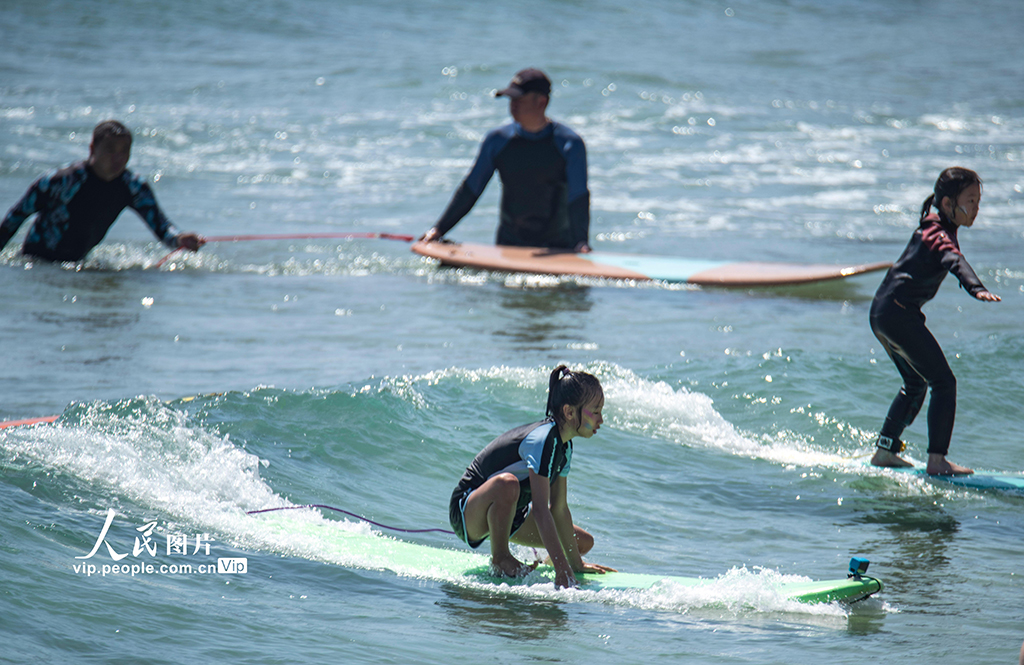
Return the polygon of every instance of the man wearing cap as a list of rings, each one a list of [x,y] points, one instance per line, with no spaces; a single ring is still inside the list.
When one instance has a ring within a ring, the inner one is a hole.
[[[589,192],[587,186],[586,150],[582,139],[571,129],[546,117],[545,112],[550,98],[551,82],[539,69],[524,69],[516,74],[509,86],[495,94],[507,97],[513,122],[490,132],[483,141],[474,166],[458,188],[441,217],[423,237],[423,241],[439,240],[471,210],[496,169],[502,182],[500,221],[496,236],[496,244],[567,249],[578,252],[589,252]]]

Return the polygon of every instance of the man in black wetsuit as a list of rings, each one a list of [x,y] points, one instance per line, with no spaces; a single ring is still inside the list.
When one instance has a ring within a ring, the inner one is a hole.
[[[578,252],[590,252],[588,240],[590,215],[585,145],[581,138],[571,129],[545,116],[551,90],[551,82],[541,70],[527,68],[517,73],[508,87],[496,94],[509,98],[513,122],[489,133],[484,140],[473,168],[463,181],[439,220],[421,239],[428,242],[440,239],[471,210],[496,169],[502,182],[502,195],[496,243],[502,245],[560,248]]]
[[[122,210],[131,206],[163,243],[172,249],[183,248],[196,251],[205,241],[195,233],[180,233],[161,211],[148,184],[126,168],[130,155],[132,137],[130,131],[120,122],[109,120],[101,123],[94,128],[88,159],[48,173],[36,180],[23,197],[7,214],[0,225],[0,250],[4,247],[28,217],[38,214],[27,235],[22,252],[27,255],[52,261],[79,261],[101,241]]]

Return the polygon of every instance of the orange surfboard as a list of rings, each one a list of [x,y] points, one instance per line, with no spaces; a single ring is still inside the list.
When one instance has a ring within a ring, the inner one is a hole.
[[[487,270],[558,275],[573,275],[612,279],[649,280],[727,287],[747,287],[792,285],[839,279],[887,269],[892,265],[888,262],[844,265],[775,263],[767,262],[735,262],[611,253],[597,251],[585,254],[555,249],[438,242],[418,242],[412,246],[412,251],[420,255],[436,259],[443,265]]]
[[[53,422],[59,418],[57,414],[52,416],[38,417],[29,419],[6,421],[0,422],[0,429],[11,427],[28,425],[40,423],[49,423]]]

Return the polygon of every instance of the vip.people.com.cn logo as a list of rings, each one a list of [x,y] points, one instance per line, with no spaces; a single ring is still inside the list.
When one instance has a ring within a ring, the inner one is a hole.
[[[244,574],[248,572],[248,562],[246,557],[218,557],[216,564],[197,562],[193,563],[193,557],[211,554],[209,534],[166,533],[164,548],[158,546],[159,539],[153,537],[157,522],[149,522],[136,529],[139,533],[135,538],[131,551],[118,552],[108,539],[108,533],[117,512],[109,508],[104,524],[91,551],[75,558],[83,561],[92,559],[104,545],[113,563],[77,563],[72,566],[75,573],[88,576],[129,575],[169,574],[174,575]],[[169,556],[175,556],[177,560],[167,563],[156,562],[157,553],[162,549]],[[189,557],[185,562],[180,562],[177,557]],[[131,560],[125,561],[131,555]]]

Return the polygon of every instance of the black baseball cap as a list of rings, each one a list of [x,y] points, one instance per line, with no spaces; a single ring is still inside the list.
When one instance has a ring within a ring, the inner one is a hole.
[[[550,96],[551,88],[551,82],[545,73],[538,69],[529,68],[520,71],[514,76],[508,87],[497,92],[496,96],[504,96],[512,98],[518,98],[528,93],[535,92],[539,93],[545,96]]]

